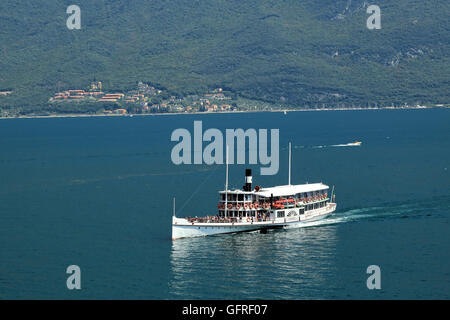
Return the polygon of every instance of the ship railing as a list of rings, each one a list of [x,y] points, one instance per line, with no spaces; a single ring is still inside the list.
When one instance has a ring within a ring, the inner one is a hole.
[[[211,216],[201,217],[186,217],[189,223],[232,223],[255,222],[262,222],[273,221],[273,219],[268,216],[252,217],[222,217],[215,215]],[[315,208],[316,212],[320,212],[328,210],[337,205],[334,203],[328,203],[327,205],[321,208],[316,209]]]
[[[234,223],[255,222],[263,222],[270,221],[274,220],[269,217],[270,216],[264,217],[227,217],[211,216],[208,216],[204,217],[186,217],[186,220],[190,223]]]

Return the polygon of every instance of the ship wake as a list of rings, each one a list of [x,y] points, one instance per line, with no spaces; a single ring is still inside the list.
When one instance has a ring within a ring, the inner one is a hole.
[[[398,219],[414,218],[439,216],[450,209],[450,197],[439,197],[439,199],[430,199],[422,201],[399,203],[390,203],[383,205],[370,207],[354,208],[339,212],[337,212],[328,218],[317,221],[305,222],[304,227],[309,227],[338,224],[343,223],[355,222],[363,220]],[[428,208],[425,211],[424,208]]]

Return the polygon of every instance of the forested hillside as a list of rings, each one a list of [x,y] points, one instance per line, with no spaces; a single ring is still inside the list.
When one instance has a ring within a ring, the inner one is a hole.
[[[200,92],[217,87],[223,87],[244,97],[295,106],[315,106],[325,104],[331,106],[449,103],[450,39],[450,3],[446,0],[405,0],[369,2],[361,0],[97,0],[39,0],[29,1],[1,0],[0,5],[0,90],[12,90],[12,94],[0,97],[0,108],[20,108],[26,111],[47,104],[50,96],[58,90],[85,87],[94,79],[101,80],[107,90],[124,90],[134,87],[141,81],[162,87],[177,95]],[[77,4],[81,9],[81,30],[69,30],[66,25],[68,5]],[[381,30],[369,30],[365,23],[370,15],[365,11],[371,3],[381,7]]]

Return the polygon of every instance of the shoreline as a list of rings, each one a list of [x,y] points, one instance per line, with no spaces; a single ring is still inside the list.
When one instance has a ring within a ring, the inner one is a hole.
[[[335,111],[360,111],[383,110],[406,110],[429,109],[448,109],[448,106],[434,106],[430,107],[424,106],[416,106],[414,107],[395,107],[359,108],[334,108],[312,109],[292,109],[270,110],[251,110],[227,112],[189,112],[167,113],[158,113],[136,114],[55,114],[43,116],[33,115],[27,115],[11,117],[0,117],[0,120],[11,119],[38,119],[61,118],[74,118],[97,117],[127,117],[150,116],[159,116],[182,115],[197,115],[220,114],[230,114],[253,113],[274,113],[305,112]]]

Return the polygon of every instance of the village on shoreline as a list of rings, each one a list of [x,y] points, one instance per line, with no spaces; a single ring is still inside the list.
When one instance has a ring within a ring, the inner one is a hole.
[[[133,114],[108,113],[106,114],[62,114],[40,115],[24,115],[12,117],[0,117],[0,120],[5,119],[32,119],[55,118],[78,118],[101,117],[125,117],[144,116],[142,117],[151,116],[163,116],[186,115],[204,115],[225,114],[223,113],[232,114],[263,113],[282,113],[286,115],[292,112],[316,112],[337,111],[335,112],[344,111],[360,111],[393,110],[406,110],[429,109],[445,108],[446,109],[450,108],[450,106],[409,106],[403,107],[377,107],[361,108],[363,107],[355,108],[334,108],[308,109],[302,108],[296,109],[274,110],[235,111],[225,112],[197,112],[183,113],[179,112],[165,113],[155,113]]]
[[[243,98],[232,92],[221,88],[216,88],[208,92],[200,94],[192,94],[180,97],[170,95],[168,91],[145,83],[139,82],[134,90],[123,92],[114,91],[106,92],[101,81],[93,81],[86,89],[69,89],[57,92],[47,100],[52,112],[46,112],[25,114],[10,112],[0,109],[0,119],[11,118],[38,118],[61,117],[126,116],[152,115],[199,114],[268,112],[319,111],[371,110],[392,109],[421,109],[438,107],[443,108],[449,108],[450,104],[420,105],[411,106],[406,104],[399,106],[380,106],[376,105],[360,107],[356,106],[349,107],[336,105],[328,106],[324,104],[307,107],[296,107],[272,104],[267,102]],[[13,91],[0,91],[1,96],[12,95]],[[76,108],[75,112],[71,111]]]
[[[182,97],[171,95],[165,90],[156,88],[143,82],[139,82],[136,89],[125,92],[102,92],[103,85],[101,81],[93,81],[87,91],[80,89],[71,89],[61,92],[57,92],[54,96],[49,99],[49,103],[55,104],[74,103],[93,103],[97,104],[99,108],[95,113],[108,115],[115,114],[123,115],[128,114],[147,114],[172,113],[218,112],[237,111],[237,105],[231,95],[227,95],[222,88],[217,88],[211,91],[203,94],[189,95]]]

